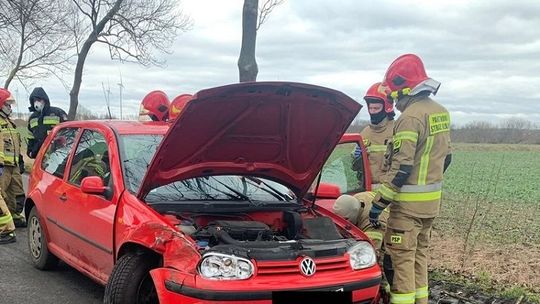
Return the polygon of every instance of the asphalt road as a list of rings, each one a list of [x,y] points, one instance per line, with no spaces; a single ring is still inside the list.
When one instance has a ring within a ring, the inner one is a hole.
[[[88,303],[102,303],[104,288],[81,274],[77,271],[64,263],[61,262],[56,270],[50,271],[41,271],[33,267],[30,260],[30,255],[27,242],[27,228],[18,228],[16,232],[17,236],[17,242],[12,244],[0,245],[0,303],[5,304],[24,304],[75,303],[79,304]],[[26,178],[24,178],[25,186],[26,189]]]

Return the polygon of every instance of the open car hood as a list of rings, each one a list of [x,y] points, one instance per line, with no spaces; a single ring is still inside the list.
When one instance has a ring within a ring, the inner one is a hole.
[[[351,98],[341,92],[326,88],[307,84],[283,82],[251,82],[224,86],[199,91],[189,103],[167,132],[156,152],[142,183],[138,195],[142,200],[151,189],[177,181],[200,176],[231,174],[259,176],[279,182],[291,188],[298,197],[302,197],[307,191],[328,157],[362,106]]]

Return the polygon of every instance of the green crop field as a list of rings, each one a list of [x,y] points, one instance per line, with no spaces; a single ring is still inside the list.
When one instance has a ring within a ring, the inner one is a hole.
[[[458,235],[462,235],[469,227],[479,239],[490,242],[503,243],[527,243],[540,244],[540,146],[528,145],[492,145],[460,144],[455,147],[452,164],[445,175],[443,204],[441,210],[441,216],[437,223],[437,228],[454,232]]]

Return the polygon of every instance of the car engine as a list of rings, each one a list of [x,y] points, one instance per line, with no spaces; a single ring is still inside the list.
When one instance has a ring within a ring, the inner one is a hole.
[[[264,260],[272,259],[295,259],[302,254],[317,257],[342,255],[354,241],[343,237],[331,219],[327,217],[313,217],[303,218],[298,212],[285,211],[282,217],[284,224],[282,228],[273,228],[263,222],[254,220],[211,220],[199,227],[194,227],[190,235],[196,242],[198,248],[201,253],[208,251],[215,251]]]

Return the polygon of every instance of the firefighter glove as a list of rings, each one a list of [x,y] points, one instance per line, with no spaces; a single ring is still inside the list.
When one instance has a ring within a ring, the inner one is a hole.
[[[354,150],[353,152],[353,156],[355,159],[360,157],[361,155],[361,147],[358,145],[356,145]]]
[[[384,208],[379,206],[376,204],[372,204],[371,211],[370,209],[369,216],[369,220],[371,224],[374,228],[379,228],[381,225],[379,221],[379,217],[382,212],[384,209]]]

